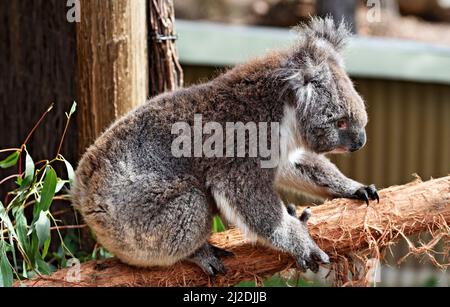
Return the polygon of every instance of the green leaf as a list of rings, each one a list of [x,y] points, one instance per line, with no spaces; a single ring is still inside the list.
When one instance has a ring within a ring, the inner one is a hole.
[[[50,235],[46,241],[45,241],[42,254],[42,258],[45,259],[45,258],[48,253],[49,248],[51,241],[51,237]]]
[[[39,210],[42,211],[48,211],[53,200],[53,198],[55,194],[57,182],[57,177],[56,173],[52,167],[51,166],[47,166],[46,171],[46,173],[40,198],[39,205]]]
[[[35,172],[35,167],[33,159],[31,157],[25,147],[26,156],[25,163],[25,174],[23,179],[21,183],[21,189],[25,189],[26,188],[30,185],[34,178]]]
[[[36,265],[36,263],[37,259],[41,258],[41,256],[39,252],[39,239],[35,228],[34,228],[31,234],[31,242],[30,253],[28,256],[34,268]]]
[[[221,217],[215,216],[213,220],[213,232],[221,232],[225,231],[225,227],[222,222],[220,218]]]
[[[43,260],[39,258],[36,261],[38,271],[43,274],[48,275],[50,275],[52,273],[52,269],[51,269],[50,265]]]
[[[71,164],[65,159],[64,160],[64,161],[67,171],[69,183],[71,188],[73,187],[74,180],[75,176],[75,173],[73,168]]]
[[[5,169],[13,166],[16,165],[17,162],[20,155],[20,151],[17,151],[15,152],[7,157],[7,158],[1,161],[0,162],[0,168],[1,168]]]
[[[12,248],[11,251],[14,266],[12,267],[18,267],[17,257],[15,248]],[[11,232],[8,234],[9,238],[10,246],[13,247],[14,245],[14,239],[12,234]]]
[[[10,219],[6,210],[1,201],[0,202],[0,221],[4,221],[3,222],[9,232],[15,237],[17,237],[14,227],[14,226]]]
[[[0,252],[0,287],[12,287],[13,283],[13,272],[11,264],[10,264],[6,254],[2,249]]]
[[[24,214],[23,208],[13,208],[13,214],[16,221],[16,226],[17,238],[24,251],[28,253],[29,251],[29,246],[30,244],[28,234],[28,227],[27,220]]]
[[[28,276],[27,265],[26,261],[23,261],[22,266],[22,276],[26,279],[28,279]]]
[[[50,236],[50,221],[48,217],[46,212],[42,211],[41,211],[38,219],[35,224],[36,233],[38,237],[39,241],[39,246],[42,246],[47,241]]]
[[[11,245],[9,244],[5,241],[0,241],[0,250],[2,250],[2,248],[5,252],[9,252],[13,249],[11,249]]]

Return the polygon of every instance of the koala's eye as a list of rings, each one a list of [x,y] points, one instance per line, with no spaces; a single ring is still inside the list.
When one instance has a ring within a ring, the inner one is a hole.
[[[317,78],[313,78],[309,80],[308,79],[307,84],[311,84],[316,86],[317,85],[318,85],[320,80]]]
[[[341,119],[337,121],[336,125],[338,129],[344,130],[348,128],[348,120],[346,119]]]

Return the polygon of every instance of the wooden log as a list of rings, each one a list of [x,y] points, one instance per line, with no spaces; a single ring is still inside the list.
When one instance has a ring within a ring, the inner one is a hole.
[[[116,0],[112,1],[98,0],[81,0],[81,22],[77,24],[77,42],[79,85],[79,108],[77,121],[79,133],[79,154],[83,153],[86,149],[105,128],[117,118],[136,106],[145,102],[147,98],[148,78],[146,0]]]
[[[423,182],[417,180],[409,184],[391,187],[380,191],[380,203],[372,202],[367,206],[362,201],[343,199],[332,200],[312,209],[313,213],[309,223],[310,232],[321,248],[332,256],[347,255],[352,252],[365,250],[375,242],[379,248],[385,247],[402,237],[427,231],[441,230],[440,237],[448,243],[450,236],[450,176]],[[88,262],[81,265],[80,280],[76,282],[68,282],[67,278],[73,276],[74,268],[61,270],[49,277],[45,277],[25,282],[26,286],[212,286],[230,286],[242,281],[259,279],[265,276],[294,267],[294,261],[292,257],[267,247],[246,243],[241,233],[235,229],[211,235],[210,242],[233,252],[235,256],[223,260],[228,270],[227,275],[209,278],[196,266],[182,262],[171,267],[142,269],[130,267],[121,263],[116,258]]]

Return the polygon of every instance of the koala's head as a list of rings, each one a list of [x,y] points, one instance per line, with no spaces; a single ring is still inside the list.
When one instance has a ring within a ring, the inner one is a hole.
[[[296,129],[304,146],[310,150],[319,153],[353,152],[363,147],[366,141],[365,127],[367,123],[367,115],[364,103],[345,71],[340,53],[349,35],[349,33],[344,23],[337,27],[331,18],[322,19],[316,18],[309,25],[305,25],[298,28],[300,37],[297,46],[287,55],[280,72],[281,79],[285,90],[284,99],[288,101],[292,111],[295,113]]]

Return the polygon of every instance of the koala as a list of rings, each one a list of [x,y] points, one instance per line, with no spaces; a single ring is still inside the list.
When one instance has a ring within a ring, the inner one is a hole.
[[[310,270],[317,272],[320,264],[329,263],[329,258],[311,238],[306,223],[311,213],[308,208],[298,219],[293,210],[282,203],[275,188],[278,184],[292,187],[311,194],[332,198],[337,197],[356,198],[367,202],[378,198],[376,188],[359,183],[346,177],[326,158],[325,154],[357,151],[366,143],[365,127],[368,119],[362,98],[358,95],[345,71],[340,53],[349,34],[345,24],[335,26],[333,20],[316,18],[309,24],[298,27],[298,39],[292,48],[274,52],[236,67],[208,82],[162,94],[151,99],[115,122],[89,147],[79,162],[72,194],[73,203],[95,234],[98,242],[126,264],[141,267],[168,266],[182,260],[194,263],[210,275],[227,272],[220,258],[231,254],[208,243],[214,214],[218,212],[230,223],[236,225],[250,241],[257,241],[292,255],[302,271]],[[275,168],[261,168],[262,156],[229,157],[225,156],[207,157],[195,155],[191,157],[175,157],[171,149],[174,138],[172,129],[175,122],[193,123],[194,114],[201,114],[204,121],[213,121],[224,125],[228,122],[257,122],[279,123],[282,144],[280,160]]]

